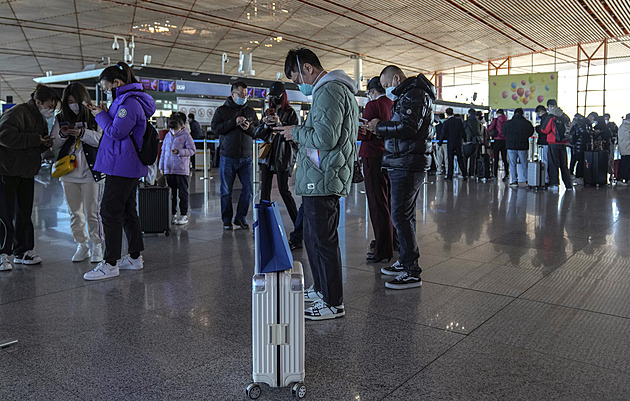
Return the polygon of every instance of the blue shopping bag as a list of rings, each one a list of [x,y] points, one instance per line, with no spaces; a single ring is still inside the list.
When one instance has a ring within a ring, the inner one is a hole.
[[[254,224],[256,247],[256,273],[267,273],[291,269],[293,265],[293,259],[279,211],[276,202],[262,201],[254,206],[257,218]]]

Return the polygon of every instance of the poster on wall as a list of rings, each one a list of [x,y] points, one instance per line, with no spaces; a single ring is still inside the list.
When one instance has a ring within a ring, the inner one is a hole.
[[[190,113],[195,114],[195,118],[201,125],[210,125],[215,112],[218,107],[224,104],[224,100],[203,99],[195,98],[187,98],[177,97],[177,110],[187,115]]]
[[[543,73],[515,74],[507,75],[489,76],[489,106],[494,109],[514,109],[518,108],[529,109],[534,109],[539,105],[546,105],[547,100],[552,99],[557,99],[558,91],[558,76],[557,72]]]

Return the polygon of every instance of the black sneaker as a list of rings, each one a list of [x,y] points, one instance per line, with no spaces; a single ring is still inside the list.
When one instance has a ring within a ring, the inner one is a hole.
[[[244,230],[249,229],[249,226],[247,222],[243,220],[234,220],[234,225],[239,227]]]
[[[403,265],[398,261],[397,261],[391,266],[389,266],[381,268],[381,273],[385,275],[396,276],[403,272]]]
[[[232,224],[228,223],[224,223],[223,225],[223,229],[226,231],[230,231],[234,229],[233,228]]]
[[[290,249],[291,250],[300,249],[304,248],[303,247],[302,243],[298,243],[295,241],[289,240],[288,242]]]
[[[305,310],[305,318],[309,320],[321,320],[332,319],[341,317],[345,316],[345,312],[343,304],[339,306],[333,306],[329,305],[322,300],[316,302],[310,307]]]
[[[400,272],[395,279],[386,283],[385,285],[387,288],[399,290],[420,287],[422,286],[422,281],[420,277],[415,277],[410,275],[406,272]]]

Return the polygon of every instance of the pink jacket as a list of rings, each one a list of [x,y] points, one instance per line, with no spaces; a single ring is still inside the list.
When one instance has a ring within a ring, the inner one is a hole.
[[[190,156],[194,155],[196,150],[192,135],[184,128],[173,135],[171,132],[167,133],[162,144],[162,150],[159,165],[159,169],[165,173],[163,174],[184,175],[188,176],[190,173]],[[173,154],[172,149],[177,149],[179,154]]]
[[[498,133],[494,139],[499,140],[505,140],[505,137],[502,130],[503,128],[503,124],[508,121],[507,117],[504,115],[500,115],[494,119],[493,120],[488,128],[490,132],[494,129],[496,129]]]

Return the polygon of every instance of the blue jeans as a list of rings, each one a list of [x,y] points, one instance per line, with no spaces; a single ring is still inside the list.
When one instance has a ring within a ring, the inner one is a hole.
[[[527,181],[528,159],[528,150],[518,150],[508,149],[508,155],[510,167],[510,183],[518,182],[520,183],[524,183]]]
[[[219,171],[221,182],[220,192],[221,194],[221,216],[224,224],[231,224],[233,215],[232,198],[232,194],[233,184],[237,175],[241,183],[242,188],[237,207],[236,215],[233,220],[238,222],[242,221],[245,222],[249,207],[252,200],[253,183],[252,178],[252,157],[237,158],[221,156],[219,163]]]
[[[411,171],[389,169],[388,173],[391,185],[391,219],[399,241],[399,258],[398,260],[403,267],[405,272],[418,278],[422,270],[418,265],[419,251],[416,239],[416,202],[423,179],[424,173]]]

